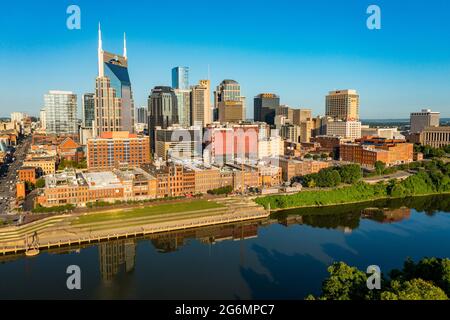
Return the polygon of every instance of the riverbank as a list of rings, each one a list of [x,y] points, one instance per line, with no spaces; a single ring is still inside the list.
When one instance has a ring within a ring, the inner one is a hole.
[[[381,184],[371,185],[361,182],[348,187],[342,187],[330,190],[310,191],[305,191],[292,195],[276,195],[256,198],[255,202],[274,212],[290,209],[325,207],[329,207],[350,204],[355,204],[375,201],[380,200],[399,199],[435,195],[450,195],[450,191],[433,191],[413,192],[403,195],[397,195],[392,193],[388,184]]]
[[[0,255],[12,254],[39,250],[64,247],[74,245],[97,243],[114,239],[123,239],[171,231],[195,228],[199,227],[266,218],[270,215],[264,208],[245,198],[225,198],[214,201],[196,200],[187,202],[136,208],[125,210],[110,209],[81,215],[67,215],[55,216],[18,227],[9,227],[0,229]]]

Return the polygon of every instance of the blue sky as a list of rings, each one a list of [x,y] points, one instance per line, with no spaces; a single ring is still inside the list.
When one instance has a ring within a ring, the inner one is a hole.
[[[330,90],[350,88],[358,90],[361,96],[361,114],[363,118],[408,118],[409,112],[426,107],[442,112],[442,116],[450,117],[450,2],[446,0],[409,1],[397,0],[272,0],[218,1],[198,0],[194,1],[112,0],[60,0],[22,1],[3,2],[0,23],[0,65],[2,72],[0,79],[0,116],[8,116],[11,111],[24,111],[37,115],[43,103],[43,94],[51,89],[75,91],[80,97],[85,92],[93,92],[97,70],[97,30],[99,20],[102,25],[104,50],[121,53],[123,32],[127,32],[129,65],[136,106],[146,105],[149,92],[156,85],[170,85],[171,67],[183,64],[191,68],[191,84],[206,77],[209,63],[213,87],[226,78],[236,79],[241,85],[243,93],[247,98],[248,117],[253,115],[253,97],[260,92],[275,92],[281,96],[281,102],[290,106],[312,108],[315,114],[324,114],[325,94]],[[379,5],[382,13],[382,29],[373,31],[366,28],[366,9],[371,4]],[[66,9],[72,3],[81,7],[81,30],[67,30],[66,25]]]

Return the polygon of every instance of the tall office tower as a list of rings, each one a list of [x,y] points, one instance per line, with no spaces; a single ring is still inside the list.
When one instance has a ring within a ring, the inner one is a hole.
[[[178,113],[179,117],[179,123],[181,126],[188,127],[191,125],[191,103],[190,98],[191,90],[175,89],[174,90],[175,94],[177,98]]]
[[[87,93],[82,96],[82,126],[85,128],[93,128],[93,124],[95,120],[95,94],[93,93]]]
[[[44,108],[40,110],[40,114],[39,119],[40,123],[40,127],[42,130],[46,130],[46,109]]]
[[[148,122],[148,116],[147,107],[143,106],[136,109],[136,117],[137,123],[142,124],[147,124]]]
[[[199,84],[191,87],[191,122],[193,126],[199,126],[204,127],[212,122],[212,115],[210,89],[210,80],[200,80]]]
[[[340,90],[338,91],[332,91],[327,95],[326,100],[326,116],[331,117],[337,120],[350,121],[359,121],[359,96],[356,90]]]
[[[214,111],[214,120],[219,122],[221,117],[226,119],[226,116],[219,116],[220,109],[225,110],[226,106],[234,107],[232,112],[234,115],[236,107],[240,103],[241,113],[240,120],[244,120],[246,118],[245,105],[245,97],[242,97],[239,83],[234,80],[223,80],[220,84],[216,89],[214,93],[215,100]],[[221,102],[223,104],[220,106]]]
[[[421,112],[417,112],[411,113],[410,117],[411,133],[417,133],[421,132],[427,127],[439,127],[440,125],[440,112],[433,112],[429,109],[422,109],[422,111]]]
[[[155,133],[156,127],[161,127],[163,130],[175,124],[179,124],[178,107],[177,98],[175,92],[171,87],[161,86],[156,86],[152,91],[148,99],[148,112],[149,124],[148,124],[152,154],[155,152]]]
[[[293,109],[293,124],[297,125],[301,125],[302,122],[307,121],[312,119],[312,110],[310,109]]]
[[[218,121],[221,123],[239,123],[239,122],[244,120],[243,116],[243,103],[240,101],[221,101],[220,103],[219,101],[218,111],[219,117]]]
[[[293,109],[286,105],[282,105],[276,108],[276,116],[283,116],[289,121],[292,123],[293,123],[294,113],[294,109]]]
[[[280,99],[277,95],[269,93],[263,93],[258,95],[254,99],[254,121],[265,122],[271,125],[275,124],[276,109],[280,106]]]
[[[61,91],[49,91],[49,93],[44,95],[46,115],[46,134],[63,135],[73,135],[77,134],[77,97],[73,92]]]
[[[189,67],[181,67],[179,66],[172,69],[172,88],[174,89],[189,90]]]
[[[94,132],[97,136],[104,132],[125,131],[134,132],[134,102],[128,70],[128,62],[125,35],[124,38],[124,52],[122,56],[104,51],[102,47],[102,35],[99,25],[98,62],[98,76],[96,80],[95,107],[95,124]]]

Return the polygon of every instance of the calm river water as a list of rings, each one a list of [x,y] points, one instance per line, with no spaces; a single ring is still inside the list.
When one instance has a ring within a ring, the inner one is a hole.
[[[65,249],[60,251],[43,252],[35,258],[20,256],[0,257],[0,299],[232,299],[302,299],[309,294],[319,294],[322,280],[327,276],[327,268],[333,261],[343,261],[363,269],[370,265],[379,265],[384,272],[401,267],[407,256],[417,260],[425,256],[450,257],[450,196],[435,196],[414,199],[382,201],[366,204],[317,209],[306,209],[281,212],[264,221],[204,228],[165,234],[140,239],[115,241],[89,247]],[[78,265],[81,269],[81,291],[71,291],[66,288],[66,270],[69,265]]]

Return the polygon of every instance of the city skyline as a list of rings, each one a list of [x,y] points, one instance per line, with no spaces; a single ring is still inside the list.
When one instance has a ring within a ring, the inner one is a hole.
[[[225,17],[219,12],[212,18],[206,12],[216,5],[205,2],[196,4],[189,8],[187,4],[177,3],[181,11],[191,14],[192,19],[180,22],[185,28],[184,32],[176,31],[180,24],[164,22],[160,16],[148,24],[141,22],[161,4],[152,4],[136,3],[122,11],[86,1],[76,1],[81,9],[81,30],[68,30],[65,24],[68,3],[39,5],[26,1],[20,5],[28,10],[18,10],[17,6],[6,4],[6,9],[11,13],[0,24],[5,33],[0,42],[3,49],[0,54],[3,61],[8,61],[4,68],[6,76],[2,80],[2,87],[9,88],[0,99],[2,110],[15,110],[37,115],[43,104],[43,95],[50,90],[71,90],[78,95],[78,115],[81,116],[81,95],[95,90],[93,80],[97,72],[96,52],[98,21],[102,23],[104,39],[112,51],[122,51],[123,31],[127,31],[130,76],[132,80],[136,108],[145,104],[152,87],[171,85],[171,68],[178,66],[189,66],[191,84],[207,78],[210,65],[211,87],[215,88],[223,79],[234,79],[242,85],[242,95],[247,97],[246,117],[253,118],[252,98],[260,93],[272,92],[280,96],[282,104],[311,109],[314,114],[323,114],[326,93],[333,90],[356,89],[361,95],[361,118],[366,119],[389,118],[407,118],[411,111],[426,108],[441,111],[443,117],[450,117],[450,94],[447,89],[450,85],[450,45],[442,40],[450,28],[445,21],[445,1],[433,0],[431,5],[413,3],[407,5],[378,1],[382,11],[383,28],[372,32],[365,27],[367,3],[351,1],[346,7],[320,1],[316,3],[290,4],[291,10],[285,10],[287,3],[281,3],[273,10],[273,23],[268,26],[258,23],[257,15],[265,10],[264,3],[246,2],[236,14],[237,22],[228,33],[218,38],[216,33],[224,26],[215,20]],[[201,37],[194,33],[203,31],[202,24],[208,24],[209,28]],[[23,78],[34,84],[23,90]],[[117,24],[119,14],[123,14],[123,19]],[[31,16],[36,25],[30,28]],[[7,116],[8,112],[3,111],[0,116]]]

